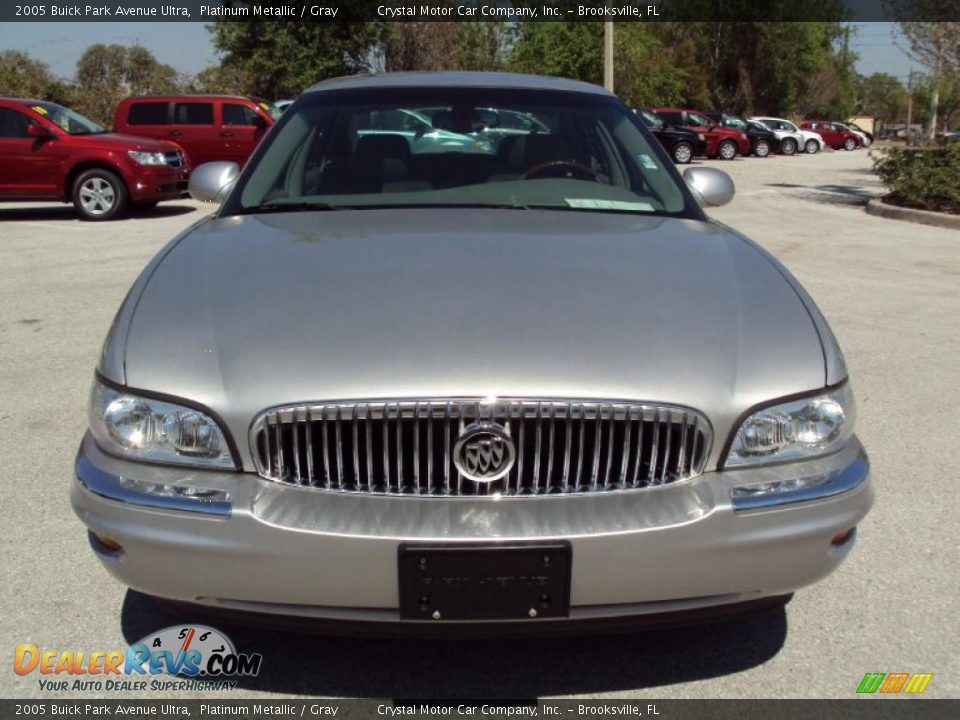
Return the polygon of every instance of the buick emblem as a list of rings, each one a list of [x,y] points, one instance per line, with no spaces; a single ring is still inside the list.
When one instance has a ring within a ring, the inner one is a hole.
[[[515,447],[512,439],[501,426],[489,423],[478,423],[466,427],[456,441],[453,454],[456,467],[463,476],[477,483],[490,483],[506,475],[513,466],[515,458]]]

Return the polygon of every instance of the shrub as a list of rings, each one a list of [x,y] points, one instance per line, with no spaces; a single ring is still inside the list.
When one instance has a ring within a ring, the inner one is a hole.
[[[882,150],[874,159],[874,166],[882,182],[891,192],[884,200],[889,203],[906,207],[960,214],[960,142],[948,140],[937,144],[920,147],[898,147]]]

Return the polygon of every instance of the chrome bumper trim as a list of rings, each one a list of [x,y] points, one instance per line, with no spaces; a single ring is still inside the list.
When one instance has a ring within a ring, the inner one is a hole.
[[[865,452],[861,450],[853,461],[843,468],[816,478],[800,478],[810,481],[807,485],[793,489],[748,495],[737,495],[736,491],[741,487],[735,487],[730,490],[732,508],[736,512],[771,508],[803,502],[821,500],[853,490],[869,478],[869,461]],[[746,489],[751,486],[741,486]]]
[[[83,487],[95,494],[108,499],[123,503],[161,509],[224,517],[230,517],[232,510],[231,501],[212,500],[207,498],[183,496],[163,496],[139,490],[124,483],[124,478],[104,471],[91,462],[84,454],[82,448],[75,461],[75,474],[78,481]]]

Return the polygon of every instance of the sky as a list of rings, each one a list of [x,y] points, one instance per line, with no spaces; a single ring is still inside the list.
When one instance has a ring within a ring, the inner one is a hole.
[[[55,74],[68,79],[73,76],[75,63],[88,46],[96,43],[141,44],[151,51],[159,61],[169,64],[182,73],[194,74],[217,62],[217,57],[204,23],[185,22],[175,23],[151,22],[56,22],[22,23],[0,23],[0,50],[21,50],[48,64]],[[893,37],[894,24],[878,23],[854,23],[855,32],[851,40],[851,49],[861,55],[856,67],[860,73],[868,75],[878,71],[896,76],[905,84],[911,69],[920,70],[898,46]]]

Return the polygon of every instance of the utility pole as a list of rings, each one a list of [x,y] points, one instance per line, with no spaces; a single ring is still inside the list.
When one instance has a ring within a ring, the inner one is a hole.
[[[943,54],[939,47],[936,62],[932,79],[930,117],[930,125],[928,133],[928,140],[932,142],[936,139],[936,133],[938,120],[939,100],[939,84]]]
[[[612,93],[614,90],[614,23],[611,21],[604,21],[604,87]]]

